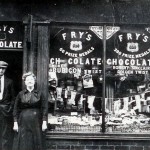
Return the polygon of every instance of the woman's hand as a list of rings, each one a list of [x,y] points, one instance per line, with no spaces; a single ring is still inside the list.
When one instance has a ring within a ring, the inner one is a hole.
[[[17,132],[18,132],[18,123],[16,122],[14,122],[14,125],[13,130]]]
[[[42,127],[42,131],[45,131],[47,128],[47,122],[45,121],[43,121]]]

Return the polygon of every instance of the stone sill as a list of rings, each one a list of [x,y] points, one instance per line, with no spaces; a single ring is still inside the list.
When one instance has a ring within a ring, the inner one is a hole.
[[[47,132],[46,137],[48,139],[82,139],[89,140],[93,139],[100,140],[150,140],[150,133],[141,134],[141,133],[134,134],[128,133],[110,133],[112,134],[108,133],[62,133],[56,132],[58,133]]]

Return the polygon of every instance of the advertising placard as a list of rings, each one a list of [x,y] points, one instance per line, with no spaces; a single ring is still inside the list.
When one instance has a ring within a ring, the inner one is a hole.
[[[51,43],[51,47],[52,51],[50,51],[50,71],[53,72],[65,74],[67,73],[70,74],[85,74],[89,73],[94,74],[101,74],[102,72],[102,40],[92,31],[88,28],[86,26],[85,30],[82,26],[81,30],[80,28],[69,28],[55,29],[56,33],[53,33],[55,37],[51,36],[53,38]]]

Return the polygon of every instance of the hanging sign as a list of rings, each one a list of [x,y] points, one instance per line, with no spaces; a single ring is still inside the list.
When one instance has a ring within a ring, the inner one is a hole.
[[[8,22],[4,22],[0,23],[0,50],[10,50],[17,49],[19,50],[20,48],[20,51],[23,47],[23,27],[21,23],[15,22],[12,23]]]

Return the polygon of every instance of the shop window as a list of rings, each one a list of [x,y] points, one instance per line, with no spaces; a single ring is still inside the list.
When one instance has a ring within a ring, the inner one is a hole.
[[[106,50],[106,55],[107,59],[106,66],[106,85],[110,85],[109,89],[113,91],[113,93],[106,93],[106,115],[107,119],[106,124],[106,132],[111,132],[134,133],[145,133],[149,132],[150,128],[150,124],[149,113],[150,115],[149,106],[149,75],[150,65],[149,61],[150,51],[150,41],[149,37],[150,37],[149,27],[146,25],[120,25],[115,27],[118,28],[116,33],[111,37],[107,39]],[[106,29],[106,34],[110,27],[109,25]]]
[[[81,26],[52,26],[50,32],[51,30],[50,39],[50,51],[49,70],[48,75],[49,73],[49,122],[51,125],[50,129],[56,132],[101,132],[102,114],[102,105],[101,107],[102,99],[102,59],[103,47],[102,40],[92,31],[94,27],[90,26]],[[102,27],[96,28],[100,31],[102,31]]]
[[[150,111],[149,103],[150,99],[150,83],[149,85],[150,62],[149,55],[150,51],[149,47],[150,47],[149,35],[150,29],[148,25],[107,25],[105,29],[103,25],[98,26],[66,25],[51,25],[50,30],[49,70],[48,73],[49,93],[49,117],[48,115],[49,129],[52,132],[76,132],[99,133],[103,132],[108,133],[145,133],[149,131],[150,123],[149,115]],[[105,85],[105,95],[103,95],[104,83]],[[106,57],[104,54],[106,49]],[[104,56],[106,60],[104,63]],[[103,76],[105,71],[105,77]]]

